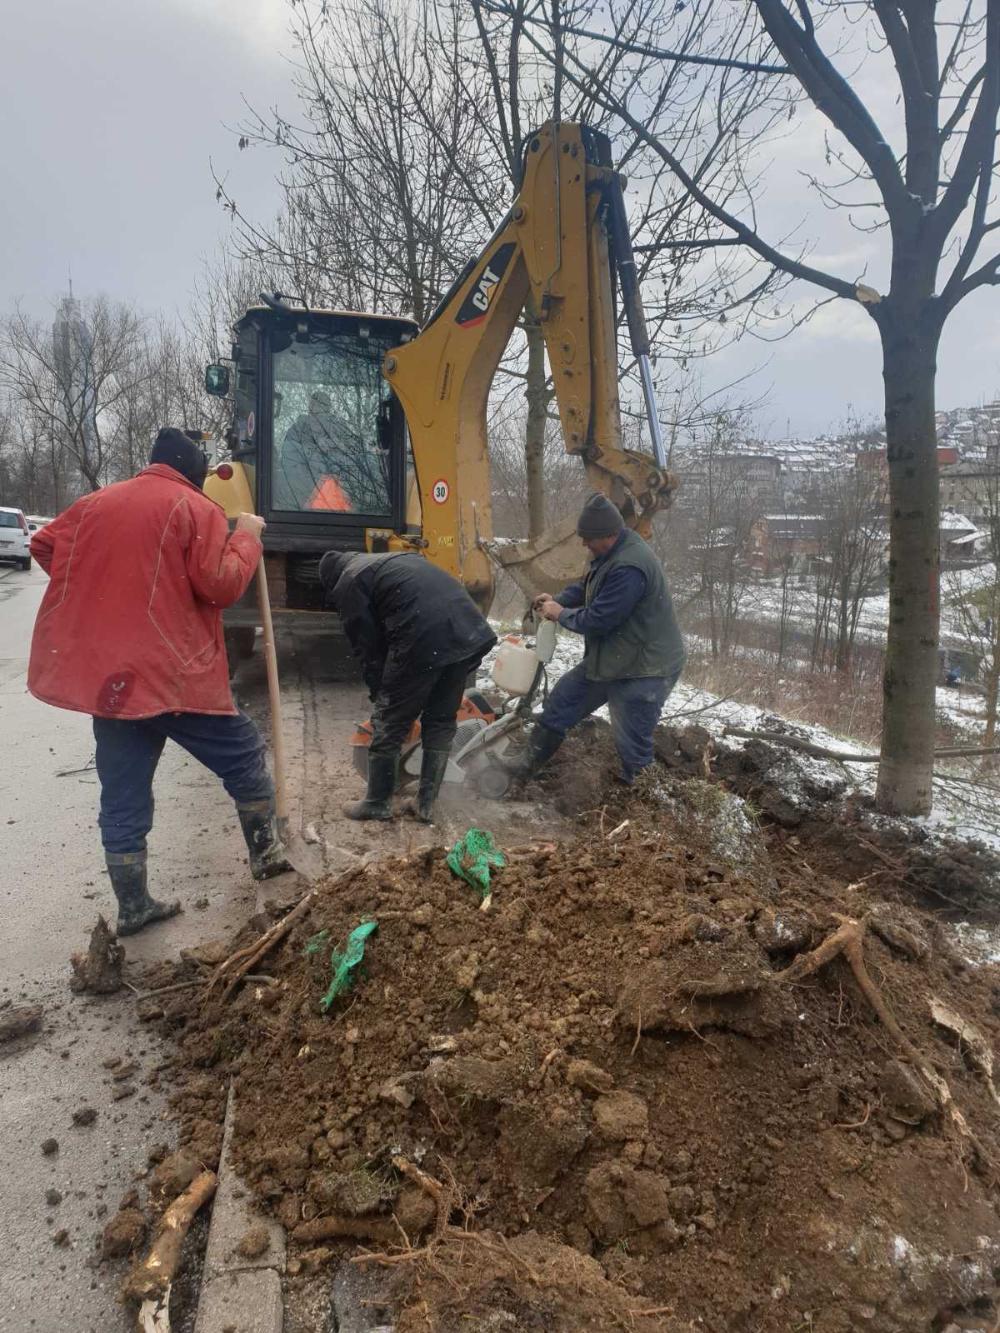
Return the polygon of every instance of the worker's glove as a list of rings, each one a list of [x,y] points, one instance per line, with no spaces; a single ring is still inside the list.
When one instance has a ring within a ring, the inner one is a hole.
[[[259,540],[266,525],[264,520],[256,514],[240,513],[235,524],[235,531],[246,532]]]

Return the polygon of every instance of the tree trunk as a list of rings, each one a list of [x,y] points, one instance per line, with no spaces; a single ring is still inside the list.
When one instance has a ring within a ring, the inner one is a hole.
[[[986,724],[983,742],[984,748],[996,744],[998,697],[1000,693],[1000,650],[995,644],[992,649],[991,666],[987,674],[985,702],[986,716]]]
[[[527,379],[525,393],[527,412],[525,439],[525,453],[528,519],[528,541],[535,540],[545,529],[546,512],[545,497],[544,454],[548,401],[543,333],[533,303],[529,300],[524,309],[524,322],[527,341]]]
[[[879,326],[882,335],[890,515],[889,619],[883,688],[884,700],[877,806],[887,814],[926,816],[931,810],[939,620],[939,486],[936,446],[935,399],[936,358],[940,327],[928,301],[922,308],[880,311]]]

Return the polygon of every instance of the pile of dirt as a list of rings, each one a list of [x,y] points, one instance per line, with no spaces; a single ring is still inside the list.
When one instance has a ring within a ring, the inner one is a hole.
[[[164,1025],[177,1041],[175,1108],[192,1143],[215,1142],[227,1079],[236,1077],[235,1159],[247,1182],[292,1234],[292,1273],[364,1250],[396,1283],[398,1333],[554,1333],[639,1327],[648,1333],[787,1333],[991,1328],[1000,1305],[996,1178],[1000,1117],[986,1058],[1000,1031],[997,968],[971,968],[947,946],[933,916],[906,902],[894,871],[863,879],[830,855],[817,870],[801,831],[775,825],[765,835],[741,799],[709,782],[672,779],[659,772],[638,794],[596,788],[589,830],[575,845],[515,848],[484,913],[473,890],[450,874],[440,847],[365,867],[320,888],[308,915],[256,970],[272,977],[245,984],[224,1003],[195,989],[163,997]],[[320,1011],[331,977],[330,954],[362,920],[377,919],[356,989]]]

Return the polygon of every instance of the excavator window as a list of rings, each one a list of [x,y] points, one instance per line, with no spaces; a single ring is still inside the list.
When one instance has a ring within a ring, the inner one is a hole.
[[[381,373],[381,360],[391,343],[368,336],[322,330],[313,325],[305,330],[273,342],[273,405],[271,467],[271,509],[282,512],[360,514],[388,521],[392,513],[390,451],[380,422],[385,415],[390,391]]]

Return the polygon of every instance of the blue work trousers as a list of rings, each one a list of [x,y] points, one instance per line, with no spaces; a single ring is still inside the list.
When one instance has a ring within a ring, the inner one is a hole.
[[[275,790],[266,764],[264,740],[252,720],[241,712],[237,715],[214,715],[194,713],[167,713],[139,720],[92,718],[96,745],[96,765],[101,788],[99,824],[105,852],[115,854],[144,852],[154,813],[152,787],[155,771],[167,739],[173,740],[222,780],[225,790],[239,805],[271,799]]]
[[[639,771],[651,763],[654,755],[653,734],[664,705],[680,673],[679,668],[672,676],[638,678],[608,681],[587,680],[584,664],[580,663],[560,678],[545,703],[540,719],[543,726],[561,735],[605,704],[609,707],[613,739],[621,761],[625,781],[631,783]]]

